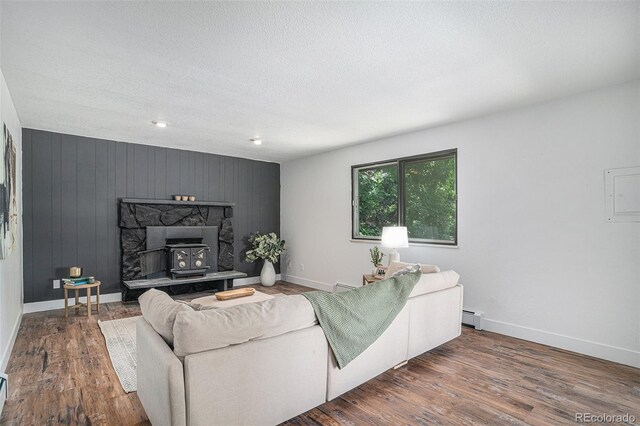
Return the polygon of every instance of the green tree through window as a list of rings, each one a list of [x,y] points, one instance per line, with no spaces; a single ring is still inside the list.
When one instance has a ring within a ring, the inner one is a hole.
[[[457,243],[457,193],[456,170],[456,151],[454,150],[370,165],[353,167],[353,205],[354,211],[353,238],[372,239],[379,239],[383,226],[398,225],[407,226],[410,241],[453,245]]]
[[[397,212],[398,208],[398,178],[397,180],[398,172],[396,164],[382,166],[362,169],[358,174],[358,192],[359,196],[358,201],[359,235],[367,237],[379,237],[382,231],[382,227],[390,223],[396,223],[398,218]]]
[[[407,228],[409,237],[413,239],[451,242],[455,241],[456,227],[456,196],[455,173],[455,161],[453,157],[439,159],[414,161],[405,163],[403,168],[405,205],[404,212],[404,224]]]

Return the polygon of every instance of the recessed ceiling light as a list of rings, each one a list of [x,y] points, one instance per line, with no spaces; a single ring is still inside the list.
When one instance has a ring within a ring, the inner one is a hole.
[[[152,121],[152,123],[158,127],[162,128],[166,128],[167,127],[167,123],[163,121]]]
[[[256,145],[261,145],[263,141],[261,140],[263,139],[257,138],[253,138],[249,140],[251,141],[251,142]]]

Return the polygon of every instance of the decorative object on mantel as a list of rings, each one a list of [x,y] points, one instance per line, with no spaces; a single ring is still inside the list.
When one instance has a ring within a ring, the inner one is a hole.
[[[194,202],[196,201],[196,197],[193,195],[174,195],[173,198],[176,201],[189,201]]]
[[[246,261],[253,262],[259,259],[265,260],[260,275],[262,285],[267,286],[271,286],[275,284],[275,270],[273,264],[277,262],[280,256],[285,250],[285,241],[280,239],[275,233],[263,234],[262,236],[259,232],[252,235],[249,239],[253,249],[246,252]]]
[[[216,299],[221,301],[244,297],[253,295],[256,292],[254,288],[241,288],[243,289],[227,290],[229,291],[217,292],[215,295]]]
[[[382,266],[382,260],[384,256],[384,253],[380,251],[378,247],[376,246],[375,246],[369,250],[372,264],[373,264],[373,270],[372,274],[374,275],[378,275],[379,273],[379,267]]]
[[[384,248],[388,248],[392,249],[388,256],[389,265],[393,262],[400,262],[400,256],[397,250],[399,248],[404,248],[409,247],[407,228],[400,226],[390,226],[388,227],[383,227],[381,239],[381,246]]]

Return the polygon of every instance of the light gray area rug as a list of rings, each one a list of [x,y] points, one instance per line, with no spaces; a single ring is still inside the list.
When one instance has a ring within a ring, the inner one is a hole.
[[[98,321],[98,324],[104,337],[110,358],[115,371],[123,388],[127,393],[137,391],[137,363],[136,340],[136,322],[141,316],[127,318],[107,321]],[[250,300],[251,295],[245,303],[259,302],[264,300]],[[278,297],[286,296],[281,293],[276,293],[271,296]],[[234,299],[238,301],[242,299]]]
[[[105,339],[106,344],[111,361],[115,371],[123,388],[127,393],[137,391],[136,326],[136,322],[141,316],[134,317],[107,321],[98,321],[99,326]]]

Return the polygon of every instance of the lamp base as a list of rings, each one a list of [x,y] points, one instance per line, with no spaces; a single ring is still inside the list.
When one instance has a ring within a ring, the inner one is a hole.
[[[400,261],[400,257],[399,253],[397,249],[392,249],[392,250],[388,255],[389,266],[392,262],[398,262]]]

